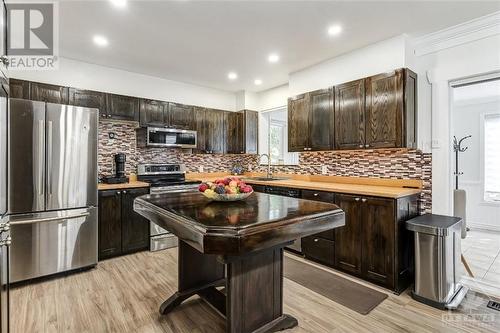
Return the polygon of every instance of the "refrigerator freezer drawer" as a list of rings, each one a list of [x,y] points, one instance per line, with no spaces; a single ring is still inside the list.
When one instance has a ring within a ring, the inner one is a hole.
[[[87,209],[79,209],[32,214],[27,214],[11,216],[11,235],[12,239],[11,252],[11,283],[93,265],[97,264],[97,208],[89,208]]]

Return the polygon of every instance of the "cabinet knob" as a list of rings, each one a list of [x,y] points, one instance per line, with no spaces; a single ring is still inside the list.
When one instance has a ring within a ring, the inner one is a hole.
[[[359,144],[359,148],[364,148],[364,145],[361,144],[360,146]]]
[[[368,200],[366,198],[362,198],[361,200],[362,202],[366,202]]]
[[[359,200],[360,202],[360,198],[358,197],[357,196],[354,200],[358,202]]]
[[[315,196],[315,197],[319,195],[319,193],[314,193],[313,196]]]
[[[121,191],[117,191],[116,194],[119,195],[121,194]]]
[[[316,238],[315,237],[314,242],[318,242],[319,240],[320,239]]]
[[[371,145],[367,144],[366,143],[365,148],[369,148],[370,146]]]
[[[305,147],[302,149],[307,150],[307,148]]]
[[[128,192],[124,190],[122,193],[125,194]]]

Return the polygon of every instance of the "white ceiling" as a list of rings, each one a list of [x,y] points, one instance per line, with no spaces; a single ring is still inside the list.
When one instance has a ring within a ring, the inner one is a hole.
[[[60,56],[154,76],[232,91],[245,90],[255,91],[264,90],[287,82],[290,73],[360,47],[404,33],[414,37],[431,32],[500,10],[500,2],[456,1],[367,2],[305,1],[129,1],[125,9],[117,9],[108,1],[63,1],[60,5]],[[93,34],[101,34],[109,38],[109,47],[99,48],[91,42]],[[341,24],[344,31],[338,37],[331,37],[326,33],[328,26],[337,23]],[[278,52],[282,58],[278,64],[268,64],[267,57],[270,52]],[[228,71],[236,71],[240,77],[234,81],[227,80]],[[263,80],[262,86],[255,86],[253,82],[256,77]]]

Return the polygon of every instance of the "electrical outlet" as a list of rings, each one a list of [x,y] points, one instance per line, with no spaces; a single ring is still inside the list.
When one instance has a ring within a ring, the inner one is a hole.
[[[201,165],[198,167],[198,171],[199,173],[203,173],[204,172],[204,168],[203,165]]]
[[[324,175],[326,175],[328,172],[328,167],[326,165],[322,165],[321,169],[321,173]]]

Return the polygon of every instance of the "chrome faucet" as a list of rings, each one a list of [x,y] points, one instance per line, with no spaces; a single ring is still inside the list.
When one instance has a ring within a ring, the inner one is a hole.
[[[267,175],[266,177],[270,179],[271,178],[272,178],[271,166],[271,162],[270,155],[268,154],[262,154],[258,155],[258,160],[257,164],[259,168],[262,157],[267,157],[268,162],[267,169]]]

